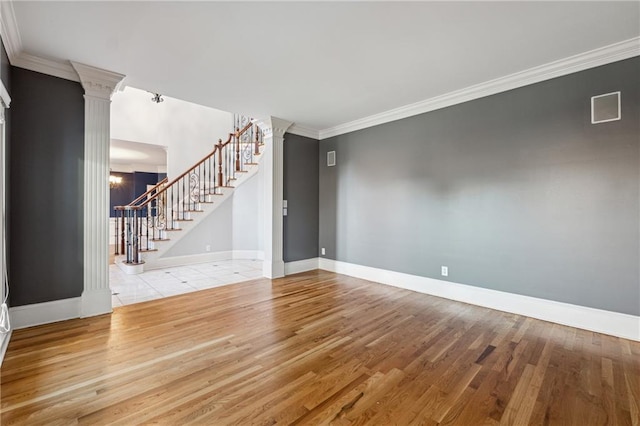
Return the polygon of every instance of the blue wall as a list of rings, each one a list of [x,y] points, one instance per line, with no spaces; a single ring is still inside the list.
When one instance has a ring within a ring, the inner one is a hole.
[[[115,218],[115,212],[114,207],[125,205],[129,203],[139,196],[143,194],[147,191],[147,185],[154,185],[160,180],[167,176],[165,173],[158,173],[136,172],[131,173],[115,172],[110,172],[111,175],[122,177],[122,183],[116,187],[110,190],[110,216]]]

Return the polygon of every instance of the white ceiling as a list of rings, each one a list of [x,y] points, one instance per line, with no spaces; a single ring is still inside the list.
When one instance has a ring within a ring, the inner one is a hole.
[[[77,61],[127,75],[127,85],[220,109],[255,116],[273,115],[320,130],[427,99],[640,35],[640,2],[409,2],[340,2],[258,2],[21,2],[14,2],[15,15],[24,52],[53,59]]]
[[[157,169],[159,167],[166,167],[167,163],[167,157],[165,148],[161,146],[115,139],[111,139],[110,144],[110,163],[120,165],[132,165],[130,164],[151,166]]]

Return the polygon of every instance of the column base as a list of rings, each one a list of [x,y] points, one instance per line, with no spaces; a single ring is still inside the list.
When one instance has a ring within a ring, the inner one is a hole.
[[[270,279],[280,278],[285,276],[284,261],[271,261],[265,260],[263,263],[263,276]]]
[[[80,318],[89,317],[113,312],[112,311],[112,295],[110,287],[105,289],[84,290],[81,297],[80,312]]]

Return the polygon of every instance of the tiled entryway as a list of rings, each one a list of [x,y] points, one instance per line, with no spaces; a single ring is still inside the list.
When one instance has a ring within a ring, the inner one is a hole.
[[[148,271],[137,275],[127,275],[115,265],[110,265],[110,287],[112,291],[112,305],[115,307],[206,289],[262,277],[262,260],[226,260],[224,261],[213,262]]]

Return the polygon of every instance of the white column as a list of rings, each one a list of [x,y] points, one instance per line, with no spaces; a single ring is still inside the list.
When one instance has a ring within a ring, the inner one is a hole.
[[[125,76],[120,74],[73,62],[71,63],[78,74],[85,93],[84,189],[84,288],[81,299],[80,316],[85,317],[112,312],[111,291],[109,287],[108,261],[109,189],[108,181],[109,169],[110,119],[110,104],[112,95]]]
[[[274,117],[255,121],[263,132],[263,138],[265,145],[264,157],[261,162],[264,174],[265,197],[264,212],[264,252],[263,275],[268,278],[284,277],[283,244],[283,151],[284,133],[293,123]]]

